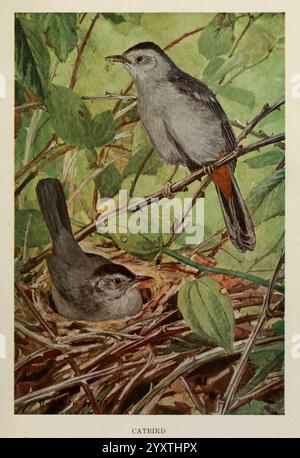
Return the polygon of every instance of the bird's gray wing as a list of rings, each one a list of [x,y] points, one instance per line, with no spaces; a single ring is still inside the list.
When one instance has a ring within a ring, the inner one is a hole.
[[[186,95],[188,95],[195,104],[204,104],[216,117],[221,123],[222,135],[224,139],[227,153],[231,152],[236,146],[236,140],[235,135],[228,120],[227,115],[218,101],[214,93],[202,82],[188,74],[180,71],[172,75],[171,80],[178,90]]]

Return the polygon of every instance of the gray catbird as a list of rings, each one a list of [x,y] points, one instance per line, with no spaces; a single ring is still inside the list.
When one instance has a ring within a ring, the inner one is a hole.
[[[135,275],[125,267],[112,262],[99,255],[85,253],[75,240],[73,236],[65,198],[61,184],[57,179],[48,178],[40,181],[37,185],[36,190],[38,201],[53,242],[54,252],[47,257],[47,264],[51,278],[53,282],[52,295],[58,313],[69,319],[86,320],[96,321],[101,320],[116,319],[126,316],[134,315],[141,310],[143,302],[142,297],[137,284],[151,277]]]
[[[191,171],[195,171],[201,166],[207,166],[220,157],[232,151],[236,146],[235,136],[224,111],[214,94],[204,83],[181,70],[158,45],[151,42],[145,42],[133,46],[121,55],[108,56],[106,59],[121,63],[127,69],[134,79],[138,93],[138,110],[145,129],[156,152],[163,161],[177,166],[181,164],[187,166]],[[210,166],[211,177],[215,184],[219,198],[225,222],[231,241],[237,249],[243,252],[254,249],[256,240],[253,224],[245,203],[234,176],[235,165],[231,161],[230,165],[226,165],[214,170]]]

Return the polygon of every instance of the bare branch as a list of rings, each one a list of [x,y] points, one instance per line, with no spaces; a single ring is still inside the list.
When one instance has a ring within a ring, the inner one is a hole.
[[[232,400],[235,394],[247,365],[250,354],[255,344],[257,338],[265,322],[268,318],[268,312],[272,297],[272,294],[274,286],[282,265],[284,261],[284,252],[280,257],[275,268],[274,273],[265,296],[263,305],[260,314],[260,316],[255,327],[253,329],[246,344],[244,349],[240,360],[226,391],[223,399],[220,403],[220,414],[225,415],[229,408]]]

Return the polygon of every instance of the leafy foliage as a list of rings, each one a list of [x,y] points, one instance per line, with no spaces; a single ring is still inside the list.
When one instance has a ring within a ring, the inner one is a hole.
[[[99,13],[88,35],[95,14],[62,13],[24,13],[16,15],[15,29],[16,43],[16,123],[16,155],[17,187],[20,191],[16,203],[16,243],[17,263],[37,255],[49,244],[49,235],[36,201],[35,186],[39,178],[56,175],[63,182],[66,197],[75,193],[76,197],[68,206],[73,226],[82,227],[89,224],[95,212],[95,196],[111,198],[118,204],[118,191],[125,188],[134,196],[142,196],[163,188],[172,168],[161,162],[152,148],[135,109],[118,117],[118,109],[127,106],[111,100],[87,101],[83,96],[122,92],[129,85],[130,78],[118,65],[107,68],[104,57],[109,54],[116,54],[141,41],[153,41],[163,47],[170,43],[169,56],[183,69],[204,81],[214,91],[234,125],[246,125],[266,103],[271,103],[284,95],[284,15],[264,13],[176,14]],[[173,275],[177,265],[155,266],[155,260],[172,234],[131,232],[118,221],[116,233],[109,233],[109,241],[97,235],[89,241],[98,245],[112,244],[136,261],[136,272],[149,263],[156,283],[151,294],[164,306],[174,306],[168,300],[168,292],[182,280],[177,304],[192,333],[180,332],[177,339],[164,341],[163,350],[157,345],[157,355],[183,355],[205,350],[207,343],[232,351],[235,333],[246,332],[236,325],[243,312],[234,313],[230,288],[238,286],[232,277],[220,276],[215,279],[202,276],[191,281],[189,273]],[[284,145],[251,153],[238,161],[235,174],[254,220],[257,239],[255,251],[246,254],[238,252],[220,233],[224,223],[213,185],[206,189],[204,207],[205,242],[197,252],[201,263],[254,273],[269,280],[284,242]],[[283,347],[278,344],[252,352],[249,366],[254,373],[238,392],[239,397],[248,396],[264,383],[270,373],[281,369],[283,364]],[[280,109],[264,118],[243,143],[247,144],[259,138],[284,131],[284,110]],[[155,413],[195,413],[195,407],[175,389],[172,406],[167,399],[160,403]],[[268,413],[266,402],[254,400],[240,408],[233,414],[260,415]],[[149,210],[132,213],[137,228],[152,224]],[[195,246],[186,246],[184,234],[173,241],[173,247],[190,256]],[[113,383],[101,389],[97,399],[109,412],[109,398]],[[142,336],[155,325],[152,316],[147,316],[142,326],[133,329]],[[283,322],[281,318],[268,329],[277,336],[283,336]],[[178,198],[192,197],[198,185],[194,182],[187,190],[178,194]],[[162,273],[166,266],[173,284],[161,293],[166,281]],[[181,166],[176,175],[178,179],[187,175],[188,171]],[[69,146],[64,154],[59,154],[61,146]],[[78,411],[89,413],[90,409],[83,406]],[[165,310],[158,305],[158,317]],[[216,376],[206,368],[208,378]],[[134,362],[141,357],[132,352]],[[251,307],[245,307],[245,313],[252,313]],[[207,406],[212,403],[208,394]],[[134,86],[128,93],[135,94]],[[237,136],[241,129],[235,127]]]
[[[77,44],[77,19],[75,13],[60,13],[56,14],[50,13],[40,14],[43,24],[43,28],[46,38],[47,45],[54,49],[56,55],[60,62],[65,62],[70,52],[74,49]]]
[[[49,70],[50,60],[48,51],[46,46],[44,46],[42,35],[42,31],[38,23],[28,19],[17,17],[15,25],[16,37],[16,80],[20,83],[27,89],[40,96],[43,97],[49,74]]]

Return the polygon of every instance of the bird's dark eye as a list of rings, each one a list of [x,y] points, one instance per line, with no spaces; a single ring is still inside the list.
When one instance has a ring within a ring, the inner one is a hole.
[[[120,278],[116,278],[115,281],[116,284],[120,284],[121,283],[121,279]]]
[[[136,59],[137,64],[138,63],[142,62],[143,58],[142,56],[138,56]]]

